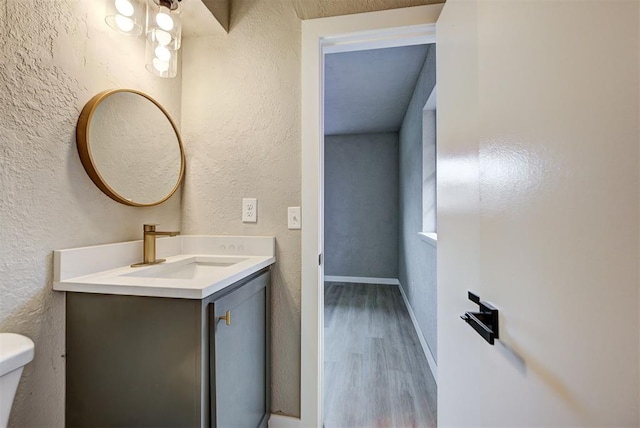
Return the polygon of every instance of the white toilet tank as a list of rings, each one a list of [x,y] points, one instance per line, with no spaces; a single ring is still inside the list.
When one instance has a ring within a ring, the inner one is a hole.
[[[24,336],[11,333],[0,333],[0,428],[6,428],[12,404],[22,371],[24,366],[32,360],[34,356],[34,344],[32,340]]]

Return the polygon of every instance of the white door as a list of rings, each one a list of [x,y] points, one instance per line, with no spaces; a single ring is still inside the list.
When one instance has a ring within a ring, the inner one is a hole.
[[[438,254],[439,426],[640,426],[639,167],[639,6],[637,1],[466,1],[448,0],[437,24],[438,54]],[[466,299],[468,289],[500,309],[500,339],[492,347],[458,316],[478,306]]]

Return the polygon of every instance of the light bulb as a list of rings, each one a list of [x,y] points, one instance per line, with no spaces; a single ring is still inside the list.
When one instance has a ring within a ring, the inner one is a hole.
[[[161,12],[156,15],[156,22],[160,28],[166,31],[170,31],[174,28],[174,24],[173,20],[170,15],[164,12]]]
[[[169,63],[165,61],[163,61],[158,58],[154,58],[153,61],[153,65],[156,69],[157,70],[162,73],[166,72],[169,68]]]
[[[169,49],[168,49],[164,46],[159,46],[155,48],[155,54],[158,59],[164,62],[168,62],[171,58],[171,53]]]
[[[134,7],[132,3],[128,0],[115,0],[115,7],[118,12],[122,15],[126,17],[131,17],[134,13]]]
[[[130,32],[134,27],[134,23],[132,19],[125,17],[121,15],[117,14],[115,17],[115,22],[119,29],[123,31],[124,32]]]
[[[165,31],[159,30],[155,30],[155,37],[159,44],[162,45],[168,45],[171,41],[172,37],[171,34]]]

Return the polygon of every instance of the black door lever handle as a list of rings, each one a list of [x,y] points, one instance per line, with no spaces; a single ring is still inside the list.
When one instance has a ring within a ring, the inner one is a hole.
[[[494,346],[495,339],[499,339],[498,318],[498,310],[492,305],[486,302],[480,300],[479,296],[471,292],[468,292],[469,299],[478,304],[480,311],[478,312],[467,312],[459,318],[466,322],[490,344]]]

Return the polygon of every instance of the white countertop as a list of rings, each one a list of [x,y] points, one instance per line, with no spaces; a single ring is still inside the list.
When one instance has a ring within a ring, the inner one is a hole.
[[[133,268],[129,265],[140,261],[142,254],[142,241],[135,241],[63,250],[54,250],[54,280],[53,289],[60,291],[192,299],[202,299],[270,265],[275,263],[275,237],[216,236],[184,235],[176,237],[157,239],[157,250],[158,258],[166,258],[166,263]],[[205,275],[196,275],[191,278],[170,278],[144,277],[150,272],[166,265],[182,265],[200,258],[210,258],[214,255],[217,261],[229,260],[235,264],[212,270]]]

